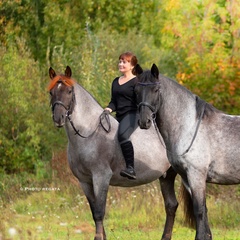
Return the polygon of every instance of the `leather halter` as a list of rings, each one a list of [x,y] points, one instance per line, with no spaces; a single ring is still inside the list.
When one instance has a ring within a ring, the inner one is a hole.
[[[156,106],[152,106],[152,105],[146,102],[140,102],[138,105],[138,109],[139,111],[141,107],[144,106],[148,107],[152,112],[152,119],[155,119],[156,115],[156,113],[158,108],[157,104]],[[149,86],[160,85],[160,82],[147,82],[149,83],[138,82],[138,85],[144,86],[142,87]]]
[[[74,89],[72,86],[72,98],[71,103],[68,108],[67,108],[63,102],[58,100],[53,103],[51,107],[52,108],[52,112],[53,114],[56,105],[61,105],[68,113],[69,114],[71,114],[73,110],[75,103],[75,96]],[[67,116],[67,114],[65,115]]]
[[[82,135],[79,130],[77,130],[71,118],[71,116],[75,103],[75,99],[74,88],[72,88],[72,98],[70,106],[67,108],[63,102],[58,100],[53,103],[52,106],[52,114],[54,111],[54,109],[56,105],[61,105],[66,111],[65,115],[69,121],[72,127],[75,132],[75,135],[77,135],[83,138],[88,138],[95,134],[95,133],[100,125],[104,130],[105,132],[109,133],[111,130],[111,125],[109,115],[110,114],[105,111],[103,111],[99,117],[99,122],[93,132],[86,136]],[[103,120],[104,118],[107,122],[108,128],[105,127],[102,122]]]

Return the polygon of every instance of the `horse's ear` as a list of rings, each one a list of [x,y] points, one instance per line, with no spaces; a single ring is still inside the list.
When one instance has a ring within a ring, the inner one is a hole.
[[[158,78],[159,74],[159,70],[157,66],[154,64],[153,63],[151,70],[151,74],[156,78]]]
[[[52,80],[56,75],[56,74],[53,68],[51,66],[49,69],[49,75]]]
[[[139,64],[138,64],[133,68],[132,73],[137,76],[143,73],[143,70]]]
[[[71,68],[68,66],[67,65],[65,72],[65,76],[71,78],[72,74]]]

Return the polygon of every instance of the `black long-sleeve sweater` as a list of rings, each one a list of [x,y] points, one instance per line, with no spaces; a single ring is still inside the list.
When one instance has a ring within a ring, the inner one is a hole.
[[[108,107],[112,109],[112,111],[116,111],[116,115],[117,119],[122,119],[125,115],[127,113],[133,111],[137,111],[136,96],[134,89],[136,81],[136,77],[133,78],[127,82],[121,85],[119,83],[119,77],[118,77],[113,80],[111,94],[111,100],[108,106]]]

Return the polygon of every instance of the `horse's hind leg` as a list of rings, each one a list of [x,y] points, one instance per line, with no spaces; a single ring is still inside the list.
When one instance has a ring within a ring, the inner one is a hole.
[[[162,237],[162,240],[169,240],[171,239],[174,222],[175,218],[175,214],[178,207],[178,202],[176,198],[174,187],[174,183],[177,173],[170,167],[167,172],[166,177],[162,177],[159,179],[162,193],[164,201],[166,214],[166,218],[164,230]]]

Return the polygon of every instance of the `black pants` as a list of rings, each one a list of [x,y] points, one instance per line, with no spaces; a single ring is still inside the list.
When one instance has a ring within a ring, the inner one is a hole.
[[[118,134],[118,140],[120,144],[123,144],[124,142],[128,142],[131,135],[136,129],[138,126],[139,114],[136,112],[130,112],[121,119],[116,119],[119,121]]]
[[[138,126],[139,114],[136,112],[130,112],[120,120],[118,130],[118,138],[122,151],[126,164],[126,168],[132,167],[133,169],[134,167],[134,150],[131,140],[130,142],[130,137],[131,135]]]

